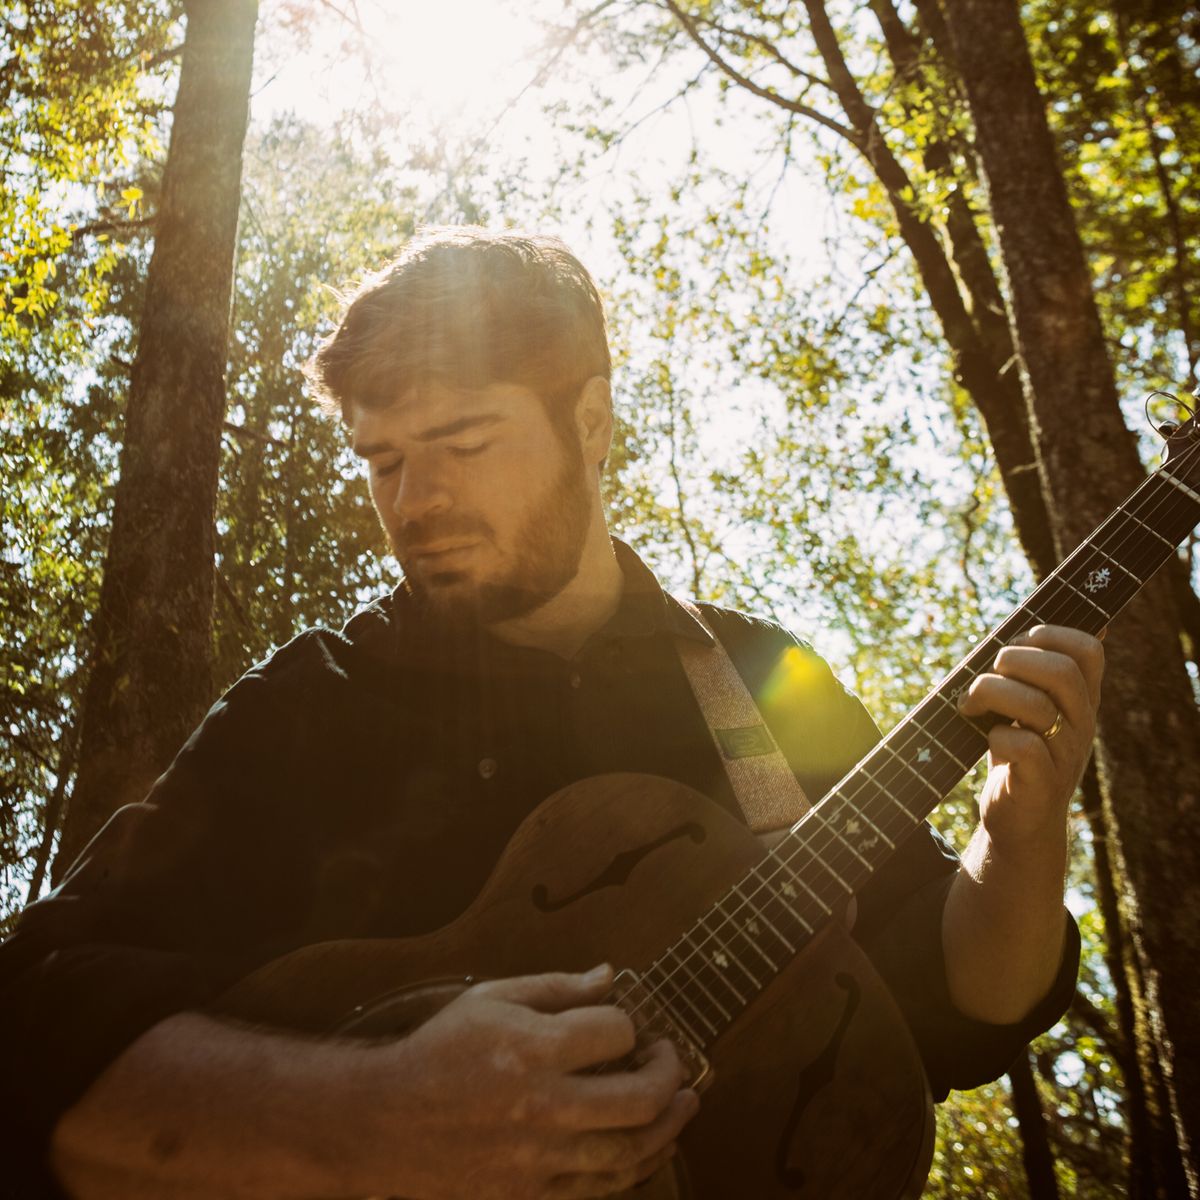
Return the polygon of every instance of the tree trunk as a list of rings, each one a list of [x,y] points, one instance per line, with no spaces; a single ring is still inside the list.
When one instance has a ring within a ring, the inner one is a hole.
[[[186,2],[187,32],[137,354],[131,377],[118,484],[83,711],[79,770],[54,871],[57,878],[116,807],[140,800],[174,756],[211,701],[212,615],[214,592],[214,515],[225,393],[225,374],[243,145],[247,122],[257,0],[190,0]]]
[[[1126,1123],[1129,1172],[1127,1183],[1128,1200],[1146,1200],[1186,1194],[1186,1183],[1161,1066],[1146,1020],[1145,991],[1141,970],[1122,917],[1096,765],[1094,760],[1088,767],[1081,784],[1084,811],[1091,829],[1097,904],[1104,922],[1106,947],[1105,964],[1114,983],[1120,1045],[1109,1045],[1121,1067],[1125,1086],[1124,1114]]]
[[[1085,262],[1014,0],[957,0],[942,6],[970,102],[1007,280],[1014,332],[1051,526],[1060,554],[1081,541],[1145,476],[1123,419]],[[1179,616],[1165,575],[1146,587],[1105,643],[1109,661],[1097,748],[1103,811],[1127,929],[1147,987],[1138,1018],[1151,1030],[1164,1073],[1190,1190],[1198,1195],[1196,1154],[1200,1123],[1200,934],[1190,915],[1200,911],[1200,770],[1193,747],[1200,743],[1200,722],[1179,643]],[[1153,1095],[1153,1078],[1143,1079],[1147,1095]]]
[[[1045,1115],[1032,1070],[1029,1053],[1026,1048],[1009,1073],[1013,1102],[1013,1110],[1018,1122],[1023,1147],[1022,1154],[1028,1185],[1030,1200],[1059,1200],[1059,1191],[1054,1169],[1054,1162],[1047,1136]]]

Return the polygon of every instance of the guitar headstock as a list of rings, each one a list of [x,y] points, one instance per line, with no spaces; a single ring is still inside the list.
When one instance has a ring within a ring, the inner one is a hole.
[[[1171,466],[1171,474],[1182,479],[1200,479],[1200,427],[1196,414],[1187,402],[1170,393],[1155,391],[1146,399],[1146,411],[1152,425],[1165,442],[1163,464]],[[1170,416],[1163,420],[1157,420],[1150,412],[1150,404],[1157,399],[1170,403],[1171,409]]]

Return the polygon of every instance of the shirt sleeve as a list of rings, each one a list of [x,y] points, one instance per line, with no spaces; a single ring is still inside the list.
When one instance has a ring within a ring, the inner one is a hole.
[[[1057,976],[1045,997],[1018,1023],[999,1025],[972,1019],[956,1008],[949,994],[941,931],[945,902],[960,862],[956,853],[928,822],[922,822],[859,891],[853,934],[888,987],[905,1018],[924,1063],[934,1100],[943,1100],[951,1089],[970,1089],[1004,1075],[1026,1044],[1061,1018],[1074,996],[1081,945],[1077,925],[1067,912],[1067,937]],[[743,618],[725,622],[718,632],[755,697],[764,718],[813,804],[817,802],[880,740],[880,732],[860,700],[844,687],[812,647],[771,623]]]
[[[58,1119],[116,1057],[145,1031],[171,1014],[205,1005],[242,974],[277,932],[272,926],[288,876],[271,865],[288,861],[286,822],[281,821],[261,749],[273,739],[294,736],[275,703],[276,692],[261,668],[254,668],[217,702],[145,800],[117,810],[50,895],[27,908],[0,949],[0,1056],[8,1083],[20,1081],[21,1104],[0,1123],[7,1176],[22,1180],[22,1196],[58,1195],[46,1165],[49,1138]]]

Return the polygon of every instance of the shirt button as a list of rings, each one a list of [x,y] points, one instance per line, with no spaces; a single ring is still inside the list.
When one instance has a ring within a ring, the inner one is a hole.
[[[582,680],[580,673],[577,671],[572,671],[569,677],[569,683],[572,689],[576,689],[581,688]]]
[[[498,769],[498,763],[494,758],[486,757],[479,761],[477,769],[481,778],[488,780],[494,777]]]

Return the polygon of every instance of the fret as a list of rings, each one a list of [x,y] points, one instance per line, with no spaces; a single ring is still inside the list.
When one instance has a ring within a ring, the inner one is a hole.
[[[1039,612],[1033,608],[1031,603],[1028,600],[1022,607],[1023,612],[1034,618],[1034,624],[1054,624],[1054,620],[1045,617]],[[1033,595],[1038,595],[1041,589],[1040,588]]]
[[[886,844],[889,850],[895,848],[895,844],[883,829],[867,814],[865,806],[860,807],[852,802],[849,797],[839,792],[833,792],[818,807],[829,811],[832,820],[825,823],[835,823],[835,827],[840,826],[839,832],[843,839],[852,838],[859,839],[862,822],[870,828],[867,836],[859,840],[859,847],[864,848],[869,852],[874,849],[874,841],[881,840]],[[835,814],[834,810],[840,802],[841,810]],[[860,858],[863,858],[857,847],[853,847]],[[863,859],[865,865],[872,866],[867,860]]]
[[[1124,509],[1151,526],[1174,548],[1194,527],[1200,514],[1195,508],[1195,494],[1168,471],[1161,471],[1154,476],[1125,503]]]
[[[1077,600],[1083,600],[1095,613],[1073,613],[1071,623],[1092,632],[1097,632],[1106,625],[1136,593],[1141,584],[1139,578],[1102,549],[1086,542],[1068,560],[1060,569]]]
[[[662,982],[651,986],[650,990],[655,999],[666,1007],[672,1019],[681,1025],[696,1046],[704,1046],[707,1037],[717,1034],[717,1028],[711,1025],[702,1012],[685,992],[673,981],[673,977],[664,971],[657,960],[644,974],[643,978],[648,981],[652,972],[657,972]],[[685,1003],[691,1011],[693,1016],[709,1027],[709,1033],[697,1032],[690,1020],[685,1019],[675,1005],[676,998]],[[675,994],[675,998],[669,1000],[661,994],[663,989],[670,987]]]
[[[936,745],[964,774],[970,771],[971,767],[966,764],[947,746],[942,742],[940,738],[913,715],[908,720]]]
[[[761,991],[763,985],[748,968],[719,927],[715,931],[708,922],[714,911],[710,910],[702,919],[700,924],[709,942],[715,943],[715,948],[710,948],[706,943],[705,950],[707,961],[714,966],[730,988],[740,997],[740,993],[726,973],[731,963],[736,965],[749,982],[754,991]],[[714,910],[724,918],[724,924],[732,924],[719,901]]]
[[[938,795],[939,800],[947,794],[961,778],[963,772],[957,760],[936,753],[926,740],[920,737],[916,729],[910,724],[904,724],[896,729],[883,744],[910,772],[920,778],[929,789]]]
[[[919,824],[919,818],[915,817],[907,807],[892,794],[890,790],[881,783],[863,763],[858,767],[858,772],[866,777],[875,787],[881,793],[914,825]]]
[[[939,791],[914,768],[884,741],[880,746],[899,762],[929,791],[935,796],[938,803],[944,798],[944,794]]]
[[[801,943],[815,931],[816,926],[808,921],[789,904],[777,885],[781,863],[777,847],[769,852],[763,862],[771,864],[771,876],[764,876],[761,863],[752,868],[749,877],[758,882],[753,894],[757,900],[759,910],[779,928],[787,926],[797,942]],[[766,900],[760,899],[760,893]]]
[[[871,869],[872,865],[868,860],[859,853],[855,846],[848,841],[839,830],[826,821],[821,811],[821,805],[812,810],[812,818],[818,821],[822,826],[833,834],[834,838],[841,842],[866,868]]]
[[[760,959],[768,967],[768,974],[760,989],[787,962],[786,956],[778,963],[774,954],[768,953],[761,940],[763,933],[762,923],[751,905],[746,902],[739,889],[735,886],[728,891],[717,904],[717,908],[726,918],[732,927],[737,938],[754,952],[752,958]]]
[[[777,929],[772,921],[766,916],[765,912],[752,903],[748,897],[742,892],[740,884],[736,884],[733,889],[742,901],[750,910],[753,915],[747,927],[753,935],[757,936],[758,930],[751,928],[751,923],[761,921],[766,927],[782,944],[791,956],[797,953],[797,948]]]
[[[1097,603],[1064,578],[1062,582],[1068,587],[1082,600],[1096,610],[1106,622],[1112,620],[1112,615],[1104,607]]]
[[[968,657],[969,661],[972,661],[981,656],[985,661],[985,670],[989,669],[997,654],[1006,646],[1007,642],[994,635],[990,635],[977,643],[972,649]]]
[[[969,773],[987,748],[985,721],[964,717],[957,702],[981,674],[991,671],[998,652],[1035,624],[1068,624],[1094,632],[1107,625],[1200,520],[1200,486],[1164,470],[1151,477],[1006,618],[979,641],[946,678],[755,866],[670,947],[644,975],[680,1028],[701,1047],[717,1037],[880,864],[963,776]]]
[[[733,1018],[729,1012],[713,993],[698,973],[704,968],[705,962],[703,955],[689,935],[685,934],[668,952],[673,955],[685,973],[698,987],[720,1016],[727,1022]],[[676,947],[684,942],[688,949],[686,956],[680,954]],[[714,1033],[720,1028],[719,1024],[712,1029]],[[723,983],[721,976],[717,975],[716,979]]]
[[[1128,571],[1141,578],[1148,578],[1174,553],[1174,546],[1133,513],[1117,510],[1092,536],[1090,544],[1108,556],[1120,560]],[[1153,534],[1153,539],[1146,537],[1147,533]]]
[[[1145,581],[1139,578],[1130,571],[1118,560],[1106,554],[1097,547],[1092,546],[1090,542],[1084,545],[1093,550],[1108,562],[1114,566],[1129,578],[1133,582],[1135,591],[1144,585]]]
[[[1123,509],[1119,509],[1117,513],[1114,517],[1119,514],[1133,521],[1151,534],[1156,539],[1174,553],[1177,548],[1175,544],[1160,534],[1156,529],[1142,521],[1133,514]]]
[[[731,925],[736,935],[761,958],[772,975],[778,973],[782,964],[777,963],[766,952],[759,943],[758,936],[763,931],[757,917],[736,886],[716,905],[717,909]],[[730,900],[739,906],[735,913],[729,913],[725,906]],[[760,991],[763,986],[748,969],[744,968],[753,979]],[[749,907],[752,915],[746,916],[745,911]]]
[[[735,1011],[745,1007],[748,1001],[727,970],[736,956],[732,956],[722,939],[715,935],[706,923],[709,914],[705,913],[684,938],[693,951],[686,961],[694,976],[715,1000],[723,998],[722,1012],[725,1004],[733,1004]]]
[[[797,837],[794,849],[796,853],[803,853],[809,856],[809,862],[819,863],[829,877],[848,895],[854,894],[854,886],[842,876],[809,840],[802,841]],[[798,882],[816,898],[817,894],[809,888],[802,874],[797,871],[792,871]],[[806,826],[814,818],[815,808],[805,819]],[[821,901],[822,906],[826,908],[828,912],[832,912],[832,908]],[[808,828],[798,832],[809,833]],[[791,861],[786,864],[791,870]]]
[[[1200,494],[1189,487],[1167,470],[1162,470],[1161,476],[1195,502],[1200,505]]]
[[[831,916],[833,910],[807,883],[799,873],[793,869],[791,862],[782,858],[776,853],[776,859],[782,869],[790,876],[790,880],[779,885],[776,894],[789,898],[797,898],[793,882],[798,884],[804,889],[823,911],[824,916]],[[806,849],[808,848],[796,840],[792,834],[793,849]],[[826,864],[818,858],[816,860],[828,869]],[[810,853],[810,858],[815,857]]]
[[[1101,626],[1111,620],[1111,614],[1061,575],[1057,574],[1047,579],[1042,586],[1046,588],[1053,587],[1065,588],[1068,595],[1059,594],[1055,599],[1055,607],[1052,623],[1078,628],[1090,628],[1094,621],[1085,620],[1083,615],[1077,615],[1079,600],[1096,611],[1101,619]],[[1092,586],[1102,589],[1109,585],[1111,573],[1089,575],[1084,587]]]

